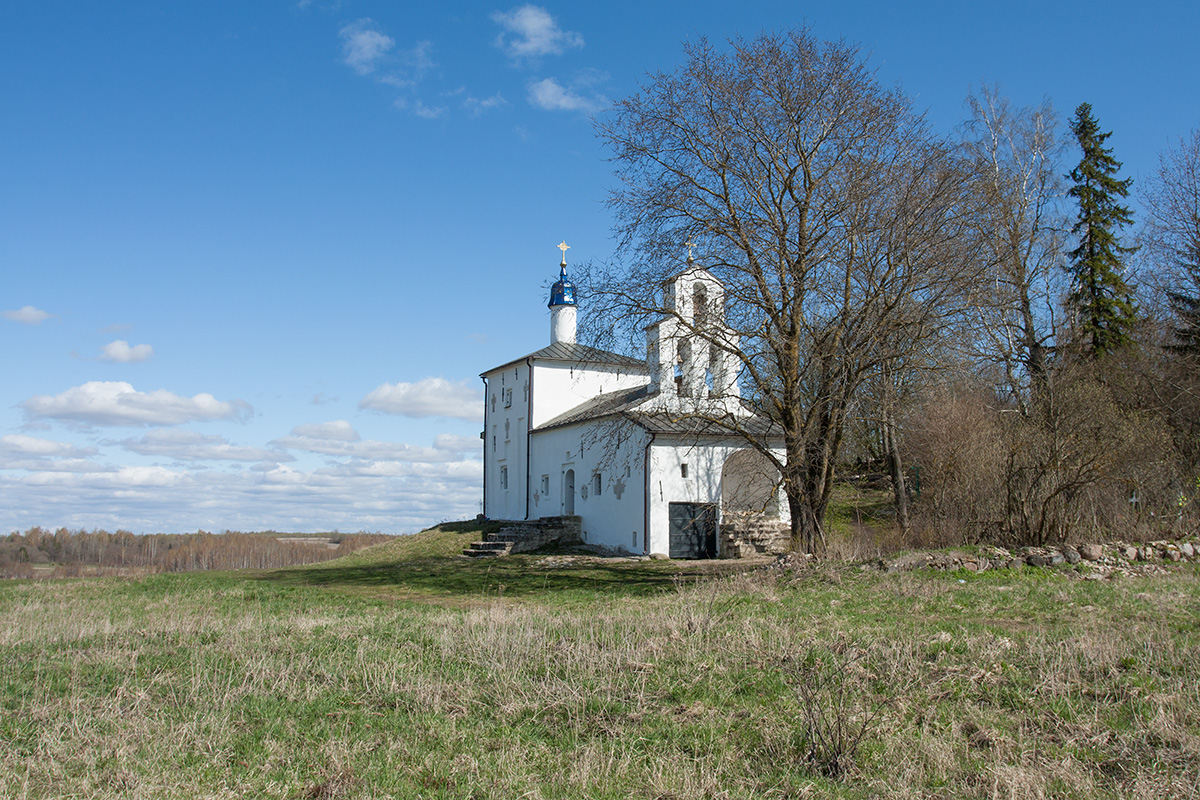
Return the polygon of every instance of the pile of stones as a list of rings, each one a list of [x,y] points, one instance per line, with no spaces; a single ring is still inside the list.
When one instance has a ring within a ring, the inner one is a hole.
[[[982,571],[1000,569],[1038,568],[1083,565],[1083,567],[1063,572],[1085,579],[1099,580],[1120,576],[1163,574],[1169,564],[1200,560],[1200,542],[1193,539],[1177,541],[1162,540],[1135,544],[1120,542],[1104,544],[1054,545],[1042,547],[1024,547],[1014,550],[997,547],[983,547],[978,552],[952,551],[913,553],[878,561],[875,566],[887,572],[894,572],[919,569]]]

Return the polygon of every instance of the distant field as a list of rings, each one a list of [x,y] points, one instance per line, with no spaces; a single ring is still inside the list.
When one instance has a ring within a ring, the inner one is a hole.
[[[205,798],[404,798],[1193,797],[1200,788],[1200,571],[1190,564],[1164,577],[1087,582],[1060,571],[882,574],[845,564],[786,574],[728,562],[641,562],[530,556],[472,562],[455,556],[479,531],[471,525],[453,525],[394,540],[324,564],[280,570],[6,582],[0,596],[0,797]],[[856,754],[838,761],[811,736],[838,722],[863,735]]]

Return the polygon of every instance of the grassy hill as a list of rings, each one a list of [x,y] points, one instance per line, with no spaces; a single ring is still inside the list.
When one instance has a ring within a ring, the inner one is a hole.
[[[265,572],[206,573],[2,584],[0,597],[0,797],[552,798],[841,797],[1191,797],[1200,781],[1200,575],[1193,564],[1162,577],[1090,582],[1064,570],[884,574],[850,565],[743,573],[743,565],[520,557],[475,562],[455,556],[480,530],[456,523],[392,541],[322,565]],[[838,724],[861,742],[837,738]]]

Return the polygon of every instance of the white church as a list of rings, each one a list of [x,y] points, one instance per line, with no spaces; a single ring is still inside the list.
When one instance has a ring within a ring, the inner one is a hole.
[[[553,517],[577,517],[584,543],[634,554],[665,554],[672,558],[725,558],[784,551],[789,547],[787,501],[778,485],[779,475],[768,460],[730,427],[766,434],[768,424],[745,408],[739,397],[737,339],[724,323],[724,286],[688,256],[686,267],[663,286],[665,316],[646,328],[647,358],[643,361],[576,343],[576,288],[568,278],[565,241],[559,279],[550,290],[551,332],[550,345],[481,373],[485,386],[484,467],[484,517],[496,520],[536,520]],[[712,419],[734,420],[733,426],[712,423]]]

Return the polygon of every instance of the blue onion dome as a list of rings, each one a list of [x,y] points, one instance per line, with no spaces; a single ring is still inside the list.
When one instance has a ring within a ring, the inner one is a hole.
[[[576,305],[575,293],[576,287],[568,278],[565,264],[561,265],[560,279],[552,285],[550,300],[548,306],[551,307],[563,305]]]
[[[570,248],[564,241],[558,247],[562,252],[562,260],[560,264],[560,276],[558,281],[552,285],[550,300],[547,307],[567,305],[576,305],[576,287],[568,278],[566,266],[566,250]]]

